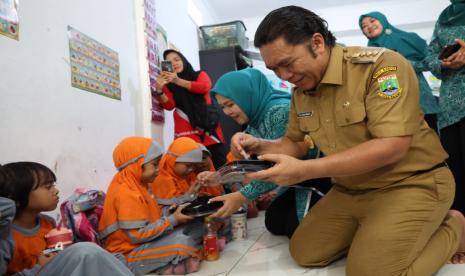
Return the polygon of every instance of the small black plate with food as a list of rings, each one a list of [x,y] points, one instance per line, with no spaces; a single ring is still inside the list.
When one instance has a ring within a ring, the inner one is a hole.
[[[181,212],[183,214],[187,216],[197,217],[201,217],[206,216],[212,214],[217,211],[217,210],[223,206],[223,202],[219,201],[220,202],[214,202],[208,203],[209,200],[214,197],[208,196],[202,196],[189,203],[189,205],[183,208]]]

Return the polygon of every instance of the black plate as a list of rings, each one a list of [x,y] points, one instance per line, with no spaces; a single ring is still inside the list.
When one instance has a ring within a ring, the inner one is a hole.
[[[182,209],[181,213],[188,216],[200,217],[205,216],[212,214],[217,210],[223,206],[223,202],[214,202],[208,203],[208,200],[212,198],[213,197],[199,197],[192,202],[191,201],[189,205]]]
[[[227,163],[226,166],[230,168],[230,169],[234,171],[247,172],[254,172],[267,169],[273,166],[274,164],[275,163],[269,161],[263,160],[236,160]]]

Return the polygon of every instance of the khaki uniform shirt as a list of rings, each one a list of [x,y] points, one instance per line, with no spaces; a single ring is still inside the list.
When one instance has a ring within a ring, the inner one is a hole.
[[[401,181],[421,170],[428,170],[444,161],[447,157],[436,134],[427,125],[420,110],[418,81],[414,71],[409,62],[399,54],[383,48],[340,47],[336,45],[332,50],[328,66],[321,82],[314,91],[304,91],[296,87],[293,93],[288,129],[285,135],[294,141],[305,141],[309,148],[314,144],[327,156],[340,152],[375,138],[402,136],[412,135],[413,139],[407,154],[403,160],[360,175],[334,178],[336,185],[341,185],[348,189],[358,190],[383,187]]]

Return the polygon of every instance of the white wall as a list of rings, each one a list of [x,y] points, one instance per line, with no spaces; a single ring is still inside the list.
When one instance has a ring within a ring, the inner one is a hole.
[[[349,0],[347,5],[316,10],[312,10],[327,21],[330,29],[337,38],[337,42],[342,43],[348,46],[359,45],[367,45],[367,40],[360,30],[358,24],[358,19],[360,15],[371,11],[379,11],[385,14],[391,24],[403,30],[417,33],[423,38],[429,42],[433,31],[434,25],[441,11],[450,4],[450,0],[412,0],[408,1],[398,0],[390,1],[378,1],[371,3],[350,4]],[[251,46],[250,50],[258,52],[253,46],[253,39],[258,26],[266,14],[262,16],[251,18],[239,18],[239,20],[243,20],[247,28],[247,37],[249,37]],[[266,72],[270,73],[262,62],[254,62],[255,67]]]
[[[350,4],[349,0],[347,5],[324,9],[312,10],[327,21],[330,29],[336,36],[339,42],[349,45],[366,45],[367,40],[360,31],[358,24],[358,19],[360,15],[371,11],[379,11],[385,14],[391,24],[403,30],[407,31],[416,32],[425,39],[430,40],[434,25],[441,11],[450,4],[450,0],[412,0],[408,1],[400,0],[394,0],[390,1],[373,1],[372,3]],[[262,16],[253,18],[242,18],[247,28],[247,35],[251,41],[253,40],[257,27],[266,14]]]
[[[77,187],[90,186],[105,190],[115,172],[112,160],[112,150],[124,136],[137,135],[150,136],[150,124],[148,120],[150,113],[148,85],[141,81],[141,71],[139,49],[140,45],[135,22],[135,2],[119,0],[82,0],[78,1],[64,0],[19,1],[20,41],[15,41],[0,35],[0,129],[0,163],[29,160],[45,164],[56,173],[62,200],[68,196]],[[112,99],[71,87],[70,81],[69,52],[67,29],[68,24],[73,27],[118,52],[119,56],[122,97],[121,101]]]

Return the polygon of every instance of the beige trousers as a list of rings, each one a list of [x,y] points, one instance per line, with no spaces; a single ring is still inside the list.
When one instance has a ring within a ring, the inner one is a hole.
[[[347,261],[346,274],[350,276],[417,275],[422,276],[431,275],[450,259],[457,250],[462,232],[461,224],[454,218],[447,216],[455,191],[454,179],[449,169],[444,166],[432,171],[415,175],[388,187],[363,191],[355,191],[345,190],[336,186],[312,208],[296,230],[290,242],[290,253],[297,263],[303,266],[325,266],[347,253]]]

